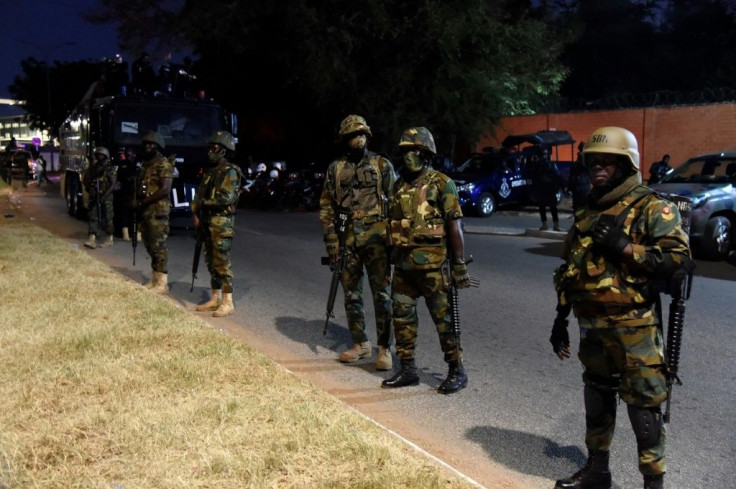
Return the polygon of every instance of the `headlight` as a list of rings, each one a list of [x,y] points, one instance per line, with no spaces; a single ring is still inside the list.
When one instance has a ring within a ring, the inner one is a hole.
[[[469,183],[459,186],[459,191],[463,191],[465,192],[472,193],[475,188],[475,185],[472,183]]]
[[[692,198],[692,207],[693,209],[701,207],[708,201],[709,195],[710,194],[705,194],[694,196]]]

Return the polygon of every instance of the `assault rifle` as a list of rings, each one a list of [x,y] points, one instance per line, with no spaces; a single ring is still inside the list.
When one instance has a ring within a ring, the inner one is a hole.
[[[132,223],[131,230],[132,232],[131,241],[133,253],[133,266],[135,266],[136,251],[138,242],[138,237],[139,211],[136,198],[138,190],[137,191],[138,181],[138,169],[136,169],[136,175],[134,181],[133,190],[134,194],[132,202],[136,203],[131,210],[132,214]],[[144,192],[145,194],[145,187]]]
[[[203,229],[207,225],[204,218],[204,209],[200,213],[201,217],[197,228],[195,232],[195,240],[196,238],[192,267],[192,284],[191,282],[190,292],[193,292],[193,288],[195,280],[197,277],[198,268],[200,260],[201,252],[204,241],[204,237],[205,235]]]
[[[330,318],[334,316],[334,307],[338,286],[340,282],[340,276],[345,264],[346,246],[347,225],[350,215],[346,210],[339,210],[336,217],[336,230],[338,238],[338,257],[336,262],[332,262],[331,257],[322,257],[321,262],[324,265],[329,265],[332,271],[332,275],[326,310],[326,318],[323,330],[323,336],[326,335]]]
[[[459,300],[458,289],[452,277],[452,273],[451,258],[445,261],[444,265],[450,278],[448,289],[448,301],[450,308],[452,327],[452,331],[455,341],[457,352],[457,357],[458,365],[462,366],[461,329]],[[479,287],[479,280],[473,277],[469,277],[471,287]],[[466,264],[470,264],[473,260],[472,254],[466,261]],[[450,257],[453,256],[449,247]]]
[[[100,194],[100,179],[96,174],[95,179],[95,188],[96,196],[95,194],[96,208],[97,219],[98,227],[100,228],[104,227],[102,221],[101,203]]]
[[[663,416],[664,423],[668,423],[670,419],[670,407],[673,384],[683,385],[678,375],[680,352],[684,323],[685,305],[690,296],[694,266],[695,262],[688,262],[690,266],[684,267],[673,274],[664,290],[672,297],[669,307],[669,313],[665,352],[667,380],[667,395],[665,412]],[[692,202],[690,198],[673,194],[667,194],[663,196],[676,204],[681,216],[681,225],[684,232],[689,234],[690,220],[692,209]],[[658,295],[658,312],[661,319],[661,306]]]

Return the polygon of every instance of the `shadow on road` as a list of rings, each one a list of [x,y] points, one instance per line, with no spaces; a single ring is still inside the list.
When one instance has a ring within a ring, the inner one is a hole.
[[[518,472],[554,480],[569,476],[582,467],[585,463],[587,455],[577,446],[560,445],[546,438],[539,437],[528,433],[488,426],[471,428],[466,433],[467,438],[481,446],[489,455],[492,459]],[[620,487],[614,484],[614,488]]]

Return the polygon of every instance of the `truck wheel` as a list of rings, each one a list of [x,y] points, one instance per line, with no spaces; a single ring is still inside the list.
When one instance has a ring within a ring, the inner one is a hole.
[[[725,217],[719,215],[708,220],[704,233],[700,249],[702,257],[709,260],[720,261],[724,260],[728,257],[731,247],[731,222]]]
[[[76,201],[76,196],[74,180],[67,178],[65,188],[65,200],[68,214],[73,217],[77,216],[76,215],[75,203]]]
[[[479,198],[477,208],[477,212],[480,217],[487,217],[492,215],[496,208],[496,202],[494,197],[490,192],[486,192],[481,194]]]

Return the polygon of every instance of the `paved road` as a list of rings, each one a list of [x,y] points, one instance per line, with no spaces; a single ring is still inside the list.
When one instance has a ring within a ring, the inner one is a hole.
[[[324,252],[314,214],[279,214],[245,210],[238,216],[235,248],[236,314],[226,321],[207,319],[212,325],[244,340],[274,360],[489,487],[549,489],[552,479],[572,472],[584,459],[580,370],[579,361],[560,362],[552,355],[547,340],[551,312],[554,308],[550,269],[559,262],[562,233],[538,231],[539,219],[534,210],[504,211],[488,218],[466,218],[468,251],[476,257],[470,273],[481,277],[482,287],[462,292],[465,349],[471,382],[469,388],[453,396],[440,396],[434,391],[446,372],[433,330],[420,306],[421,328],[417,353],[422,384],[391,392],[378,387],[385,374],[375,372],[368,361],[345,367],[334,358],[350,341],[344,326],[344,313],[339,306],[326,336],[321,336],[329,272],[316,259]],[[680,372],[686,373],[686,387],[677,390],[671,430],[671,487],[726,487],[735,474],[734,392],[729,387],[734,380],[729,354],[736,346],[733,308],[728,307],[736,279],[736,268],[726,264],[699,263],[698,289],[689,305],[687,344]],[[170,239],[172,300],[188,309],[208,296],[206,272],[197,281],[194,294],[189,293],[192,242],[190,232],[176,230]],[[86,224],[67,217],[58,194],[41,200],[39,189],[31,187],[20,196],[26,203],[43,202],[33,219],[56,223],[60,236],[79,246],[86,236]],[[633,462],[634,441],[624,413],[613,451],[615,488],[641,487]],[[129,245],[117,242],[114,247],[90,252],[132,280],[143,281],[149,264],[141,246],[137,267],[131,267]],[[560,222],[565,229],[571,222],[567,214]],[[370,310],[366,321],[372,325]]]

